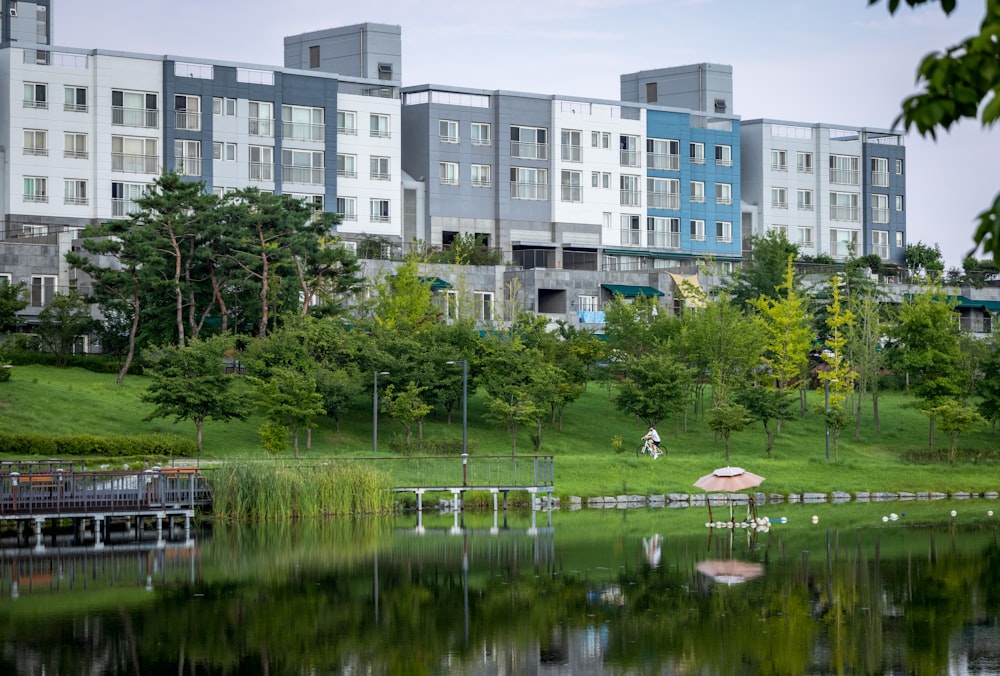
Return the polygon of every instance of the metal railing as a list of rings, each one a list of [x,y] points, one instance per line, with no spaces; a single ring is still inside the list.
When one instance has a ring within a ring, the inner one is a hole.
[[[158,156],[146,155],[140,155],[121,153],[112,153],[112,171],[116,172],[139,173],[155,174],[159,173],[159,160]]]
[[[184,110],[175,110],[175,129],[182,130],[201,131],[201,116],[199,112],[191,112]]]
[[[548,145],[544,143],[511,141],[511,157],[515,158],[544,160],[548,158]]]
[[[134,108],[129,108],[117,106],[112,106],[112,124],[118,126],[124,126],[150,128],[156,128],[158,125],[158,109]]]
[[[647,168],[652,169],[678,171],[680,167],[680,156],[675,154],[653,153],[647,152]]]
[[[323,141],[325,138],[325,124],[290,122],[286,121],[282,123],[282,133],[283,137],[294,140],[317,141]]]
[[[394,490],[467,488],[472,489],[523,489],[554,486],[554,456],[454,456],[394,457],[362,458],[357,461],[389,473]]]
[[[647,192],[648,207],[656,209],[666,209],[675,210],[680,209],[680,195],[675,193],[669,193]]]
[[[324,180],[324,168],[292,166],[293,165],[282,165],[284,181],[291,183],[313,184],[318,185],[323,184]]]

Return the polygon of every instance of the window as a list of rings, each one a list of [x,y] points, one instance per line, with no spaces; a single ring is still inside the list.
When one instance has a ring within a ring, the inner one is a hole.
[[[648,168],[653,169],[677,171],[680,169],[679,150],[679,141],[670,139],[647,139],[647,164]]]
[[[25,202],[48,202],[47,183],[47,179],[43,177],[30,177],[26,176],[23,180],[23,189],[24,187],[23,197]]]
[[[690,191],[689,198],[692,203],[705,203],[705,183],[702,181],[690,181]]]
[[[582,202],[581,172],[577,171],[561,171],[561,201],[566,202]]]
[[[66,179],[64,182],[64,204],[69,205],[87,205],[88,199],[87,181],[80,179]]]
[[[903,159],[895,159],[895,172],[898,176],[903,174]]]
[[[370,136],[380,138],[389,138],[390,136],[389,116],[384,114],[370,114]]]
[[[796,152],[797,160],[797,171],[800,173],[813,173],[813,154],[809,152]]]
[[[877,255],[883,260],[887,260],[889,257],[889,235],[888,231],[882,230],[872,230],[872,247],[871,252]]]
[[[473,164],[471,167],[471,180],[473,187],[485,187],[487,188],[491,186],[491,169],[490,165],[480,164]]]
[[[35,275],[31,277],[31,286],[30,303],[31,307],[39,308],[48,306],[54,297],[56,290],[57,277],[48,275]]]
[[[375,222],[386,223],[390,222],[390,201],[387,199],[370,199],[370,221]]]
[[[282,105],[281,109],[282,117],[282,136],[289,139],[307,141],[323,141],[325,137],[325,108],[293,105]]]
[[[248,131],[251,136],[258,136],[271,137],[273,134],[272,122],[273,124],[273,103],[269,102],[250,101],[248,108],[248,119],[249,127]]]
[[[849,185],[860,185],[860,158],[857,156],[833,155],[831,154],[829,159],[830,175],[830,183]]]
[[[154,138],[118,136],[112,136],[112,171],[137,173],[156,174],[160,173],[160,163],[157,150],[158,141]]]
[[[236,76],[237,82],[252,84],[259,84],[269,86],[274,86],[274,72],[265,70],[242,68],[237,67]]]
[[[158,128],[158,117],[157,94],[122,90],[112,90],[112,125],[151,128]]]
[[[337,174],[339,177],[352,178],[357,178],[356,163],[356,155],[350,154],[343,154],[337,153]]]
[[[732,166],[732,148],[728,145],[715,145],[716,166]]]
[[[888,158],[870,158],[871,168],[871,181],[873,186],[878,187],[888,187],[889,183]]]
[[[292,149],[282,149],[282,174],[283,180],[292,183],[320,185],[324,183],[324,153],[320,151],[312,151]]]
[[[611,172],[592,172],[591,177],[591,181],[592,187],[599,188],[610,189],[611,185]]]
[[[804,247],[813,247],[813,227],[797,227],[798,235],[797,244]]]
[[[489,321],[494,319],[493,308],[494,294],[490,292],[474,291],[474,297],[476,320]]]
[[[623,206],[641,206],[641,195],[639,185],[640,176],[631,175],[622,175],[620,178],[620,204]]]
[[[87,99],[87,87],[64,86],[64,111],[71,112],[87,112],[88,108]]]
[[[356,113],[352,111],[337,110],[337,133],[344,135],[357,135]]]
[[[444,307],[444,314],[447,319],[458,319],[460,310],[459,305],[459,295],[457,291],[453,290],[446,290],[443,295]]]
[[[591,144],[593,148],[601,148],[606,149],[610,148],[610,133],[606,132],[600,132],[594,131],[591,135]]]
[[[859,221],[859,195],[854,193],[830,192],[830,216],[831,220],[847,221]]]
[[[895,243],[897,248],[901,248],[904,246],[903,233],[901,232],[895,232]]]
[[[690,230],[690,236],[692,241],[705,241],[705,220],[694,219],[689,222]]]
[[[234,117],[236,114],[236,100],[232,98],[213,97],[213,115]]]
[[[336,201],[336,211],[344,221],[357,221],[356,202],[356,197],[338,197]]]
[[[257,146],[251,145],[248,150],[249,152],[249,177],[252,180],[265,181],[273,181],[273,148],[269,146]]]
[[[660,209],[680,209],[680,179],[647,178],[647,200],[649,208]]]
[[[23,136],[24,142],[24,155],[41,156],[48,156],[47,136],[47,132],[43,130],[24,130]]]
[[[546,169],[517,167],[510,168],[511,194],[511,199],[542,200],[548,199],[547,187],[548,181]]]
[[[705,164],[705,150],[704,143],[698,142],[693,142],[689,144],[689,161],[693,164]]]
[[[659,83],[653,82],[648,82],[645,84],[646,100],[647,103],[656,103],[658,98],[657,85]]]
[[[637,246],[641,245],[640,217],[637,215],[625,214],[621,214],[621,220],[620,243],[623,245],[630,245]]]
[[[547,130],[542,128],[515,126],[511,126],[510,130],[511,138],[511,157],[526,159],[533,159],[544,160],[548,158],[547,147]]]
[[[903,196],[897,195],[895,198],[895,210],[898,212],[902,212],[904,203]]]
[[[647,217],[647,242],[649,246],[661,248],[680,248],[680,218]]]
[[[174,158],[176,171],[181,175],[194,176],[199,176],[202,174],[201,165],[201,145],[200,141],[183,140],[175,140],[174,144],[175,148]]]
[[[830,229],[830,255],[836,258],[845,258],[857,251],[857,241],[858,231],[854,230],[836,229]]]
[[[69,132],[64,134],[64,157],[68,158],[85,159],[88,157],[87,143],[87,134],[79,133],[73,133]]]
[[[308,48],[308,58],[309,68],[311,69],[320,67],[320,45],[310,45]]]
[[[24,83],[24,95],[23,108],[48,109],[47,94],[47,85],[40,83]]]
[[[732,204],[732,185],[727,183],[715,183],[716,200],[716,204],[725,205]]]
[[[561,157],[563,161],[574,162],[581,162],[582,153],[581,148],[581,131],[577,130],[561,130]]]
[[[123,217],[140,211],[140,207],[135,201],[142,198],[146,190],[145,184],[118,182],[112,182],[112,213],[113,217]]]
[[[489,146],[492,142],[491,127],[489,123],[477,122],[471,122],[471,136],[472,144],[476,146]]]
[[[439,140],[443,143],[459,143],[459,125],[458,121],[452,120],[439,120]]]
[[[383,156],[372,156],[370,159],[370,178],[373,180],[379,180],[386,181],[390,180],[390,158]],[[457,172],[456,174],[456,183],[457,181]]]
[[[771,169],[775,171],[787,171],[787,151],[783,150],[771,150]]]
[[[213,159],[221,161],[236,161],[237,157],[237,146],[235,143],[225,142],[213,142]]]
[[[454,162],[441,162],[439,165],[439,171],[440,183],[444,185],[459,185],[458,170],[458,164]]]
[[[725,221],[716,221],[716,241],[720,243],[732,243],[732,223]]]
[[[797,208],[800,210],[810,211],[814,210],[813,193],[812,189],[799,189],[797,192]]]
[[[889,223],[889,216],[888,195],[880,194],[872,194],[872,222],[882,224]]]
[[[783,187],[771,187],[771,204],[772,208],[787,209],[787,188]]]
[[[186,130],[199,131],[201,128],[200,112],[201,108],[201,100],[199,96],[175,95],[175,128],[179,130]]]
[[[582,295],[582,294],[577,297],[577,309],[582,312],[595,312],[599,310],[599,301],[598,296],[590,295]]]
[[[619,143],[620,155],[620,166],[635,167],[640,167],[640,159],[638,149],[638,143],[639,137],[632,135],[620,135]]]
[[[787,239],[788,231],[788,226],[781,224],[773,224],[770,226],[770,230],[775,233],[779,233]]]

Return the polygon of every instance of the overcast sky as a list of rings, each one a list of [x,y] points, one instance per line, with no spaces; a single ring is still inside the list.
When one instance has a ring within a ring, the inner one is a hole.
[[[766,118],[884,128],[891,127],[904,97],[914,92],[915,68],[925,53],[952,45],[976,31],[984,13],[983,0],[966,0],[946,19],[937,3],[915,11],[903,6],[896,17],[889,16],[884,3],[869,8],[866,0],[520,0],[465,2],[437,0],[280,0],[55,0],[53,33],[55,45],[173,55],[283,66],[283,36],[369,21],[402,26],[404,85],[439,84],[610,99],[619,99],[619,74],[707,61],[733,66],[734,112],[744,119]],[[911,134],[907,139],[907,242],[939,243],[948,266],[958,266],[971,245],[974,219],[1000,189],[1000,171],[996,170],[1000,131],[986,132],[968,122],[932,142]]]

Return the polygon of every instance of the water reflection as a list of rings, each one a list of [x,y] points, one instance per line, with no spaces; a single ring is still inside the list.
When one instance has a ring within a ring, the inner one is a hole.
[[[823,507],[819,527],[801,512],[752,542],[716,535],[706,542],[704,515],[692,510],[586,511],[548,515],[512,514],[497,523],[492,514],[403,516],[394,519],[314,522],[256,527],[223,527],[199,536],[191,547],[46,553],[46,560],[27,550],[3,559],[0,610],[0,673],[102,674],[549,673],[583,674],[660,673],[754,674],[853,673],[1000,673],[1000,548],[993,519],[937,520],[915,506],[904,519],[884,526],[876,507]]]

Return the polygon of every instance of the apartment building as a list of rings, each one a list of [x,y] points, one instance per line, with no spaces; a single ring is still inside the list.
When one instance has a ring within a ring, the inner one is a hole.
[[[758,119],[742,122],[741,129],[743,199],[753,205],[758,226],[753,234],[762,235],[770,231],[782,231],[806,256],[828,255],[838,262],[853,254],[857,256],[876,254],[886,263],[903,264],[906,244],[905,151],[902,133],[879,129]]]

